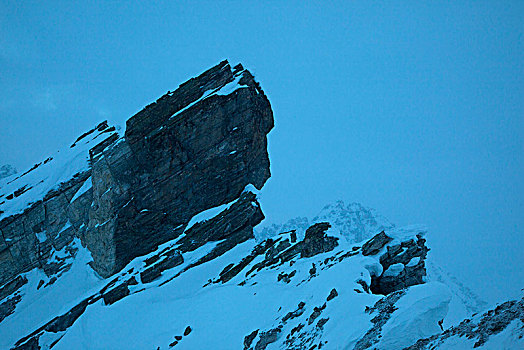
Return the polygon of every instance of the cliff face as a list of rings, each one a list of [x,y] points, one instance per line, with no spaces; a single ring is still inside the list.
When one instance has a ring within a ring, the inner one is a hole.
[[[227,62],[223,62],[179,87],[176,91],[168,93],[128,120],[124,139],[103,151],[91,150],[90,154],[93,172],[93,203],[85,241],[95,260],[94,267],[103,276],[108,276],[120,269],[133,258],[151,251],[159,244],[176,237],[182,233],[192,216],[204,210],[230,202],[237,198],[246,186],[252,184],[259,190],[270,176],[266,136],[273,126],[273,117],[269,101],[249,72],[238,66],[232,70]],[[109,246],[112,254],[106,254]]]
[[[92,192],[90,184],[91,172],[88,150],[98,144],[103,144],[118,137],[114,127],[110,127],[104,122],[81,136],[70,146],[58,152],[44,161],[36,164],[29,170],[15,177],[10,177],[0,180],[0,285],[9,281],[20,273],[28,271],[36,267],[42,269],[49,275],[60,273],[66,267],[63,261],[50,259],[54,252],[63,250],[74,238],[82,236],[89,221],[89,211],[92,200]]]
[[[251,74],[240,65],[233,68],[225,61],[163,96],[128,120],[125,135],[120,135],[105,122],[78,138],[68,151],[76,158],[83,160],[83,164],[69,164],[69,179],[65,174],[49,179],[49,169],[58,170],[56,157],[51,157],[0,188],[0,286],[22,272],[38,267],[57,273],[61,269],[48,261],[53,251],[60,251],[77,236],[90,251],[94,259],[93,266],[100,275],[108,276],[118,271],[133,258],[153,250],[160,244],[176,237],[183,232],[192,216],[204,210],[230,202],[239,197],[244,188],[251,183],[259,190],[270,176],[266,134],[273,128],[273,117],[269,101]]]

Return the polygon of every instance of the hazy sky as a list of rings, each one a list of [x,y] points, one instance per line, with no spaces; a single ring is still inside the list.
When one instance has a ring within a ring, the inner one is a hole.
[[[302,2],[244,2],[192,1],[99,3],[66,1],[42,2],[0,0],[0,164],[9,163],[22,170],[43,159],[104,119],[123,124],[126,119],[170,89],[226,58],[233,64],[241,62],[255,74],[272,103],[276,125],[269,138],[272,177],[265,187],[261,204],[269,221],[281,221],[291,217],[315,214],[323,205],[336,199],[361,202],[376,209],[396,224],[425,223],[430,227],[429,244],[437,260],[489,301],[518,296],[524,285],[524,200],[524,1],[394,2],[336,1]]]

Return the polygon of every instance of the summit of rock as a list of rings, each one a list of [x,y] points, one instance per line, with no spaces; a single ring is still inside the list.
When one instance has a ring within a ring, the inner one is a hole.
[[[250,72],[239,65],[232,68],[226,60],[182,84],[174,92],[169,92],[127,120],[125,135],[119,135],[115,129],[104,122],[77,138],[74,143],[5,184],[0,190],[0,284],[32,268],[45,265],[52,252],[61,250],[77,236],[93,255],[93,267],[101,276],[108,276],[118,271],[135,257],[153,251],[159,245],[182,234],[190,220],[197,213],[234,201],[250,183],[259,190],[270,176],[266,136],[273,127],[273,116],[270,104],[265,94]]]

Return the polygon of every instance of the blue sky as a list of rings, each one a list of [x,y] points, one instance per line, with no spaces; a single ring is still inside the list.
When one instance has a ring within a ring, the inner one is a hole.
[[[274,108],[276,127],[268,137],[273,176],[268,182],[263,193],[263,209],[269,221],[281,221],[294,216],[315,214],[324,204],[334,200],[357,201],[374,208],[397,224],[426,223],[430,228],[429,243],[437,260],[488,300],[518,296],[523,287],[524,213],[523,193],[524,163],[524,1],[399,2],[268,2],[210,1],[188,2],[25,2],[0,1],[0,164],[11,163],[21,170],[42,159],[103,119],[124,125],[125,120],[160,95],[227,57],[233,65],[241,61],[261,83]]]

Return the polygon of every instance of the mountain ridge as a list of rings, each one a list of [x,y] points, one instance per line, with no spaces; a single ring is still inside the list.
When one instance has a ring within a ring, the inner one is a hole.
[[[225,60],[158,99],[128,120],[124,134],[104,122],[79,137],[73,144],[19,176],[0,180],[0,319],[0,347],[14,349],[199,349],[203,348],[256,350],[287,349],[402,349],[447,348],[460,341],[464,348],[492,348],[494,343],[516,347],[524,344],[524,314],[521,301],[513,301],[459,323],[467,314],[484,307],[475,295],[431,262],[430,246],[426,240],[427,227],[417,225],[397,227],[372,209],[357,203],[346,205],[341,201],[326,205],[314,218],[296,218],[282,224],[257,229],[265,216],[257,196],[270,175],[266,136],[273,127],[273,114],[268,100],[255,78],[239,64],[232,68]]]

